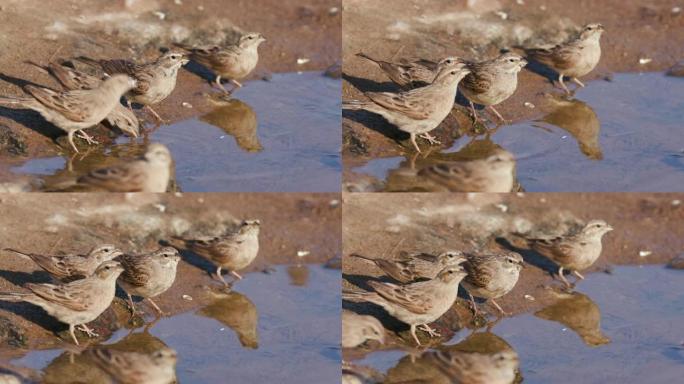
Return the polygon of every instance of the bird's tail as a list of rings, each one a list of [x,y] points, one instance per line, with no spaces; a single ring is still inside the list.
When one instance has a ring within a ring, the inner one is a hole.
[[[351,255],[350,253],[350,257],[354,257],[362,259],[368,261],[375,262],[375,259],[365,256],[356,253],[352,253]]]
[[[359,52],[355,55],[358,57],[360,57],[375,63],[378,64],[379,64],[379,60],[373,58],[366,54],[362,52]]]
[[[0,301],[17,302],[23,302],[25,297],[32,295],[28,293],[0,293]]]
[[[343,109],[354,110],[360,110],[365,109],[370,105],[366,102],[358,100],[348,100],[350,101],[345,101],[341,104]]]
[[[35,100],[31,98],[25,97],[0,97],[0,106],[4,106],[4,107],[21,109],[26,108],[31,108],[30,104],[31,105]]]
[[[31,255],[27,253],[10,248],[5,248],[2,250],[15,253],[25,258],[31,258]]]
[[[30,60],[28,60],[24,62],[36,68],[40,71],[47,74],[51,74],[50,73],[48,66],[46,66],[42,65]]]

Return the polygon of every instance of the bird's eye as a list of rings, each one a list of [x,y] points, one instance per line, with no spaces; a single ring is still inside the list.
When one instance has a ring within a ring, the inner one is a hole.
[[[111,250],[108,248],[104,248],[104,252],[108,252]]]
[[[452,75],[456,75],[457,72],[456,71],[452,71],[451,73]]]
[[[253,38],[254,40],[254,36],[248,36],[248,39],[252,40]]]
[[[108,270],[112,267],[109,266],[105,266],[105,269]]]

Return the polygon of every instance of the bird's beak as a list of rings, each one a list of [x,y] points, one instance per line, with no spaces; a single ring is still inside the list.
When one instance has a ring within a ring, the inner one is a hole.
[[[522,59],[521,58],[520,63],[521,68],[526,66],[528,63],[528,61],[524,59]]]

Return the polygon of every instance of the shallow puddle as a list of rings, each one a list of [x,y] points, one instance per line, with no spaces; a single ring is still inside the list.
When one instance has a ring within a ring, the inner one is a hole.
[[[178,383],[221,383],[225,382],[246,383],[332,383],[340,381],[340,272],[316,265],[278,266],[272,274],[252,273],[235,285],[232,293],[212,292],[213,297],[207,305],[191,312],[183,313],[161,319],[146,332],[142,329],[118,331],[106,344],[116,348],[148,353],[165,345],[175,350],[178,356],[177,373]],[[45,382],[56,383],[84,382],[101,383],[103,372],[79,356],[72,358],[63,350],[32,351],[11,364],[42,370]]]
[[[463,330],[445,345],[445,349],[491,352],[512,348],[519,356],[521,375],[524,383],[635,383],[679,383],[684,374],[684,272],[657,266],[621,266],[614,268],[612,274],[596,273],[588,275],[586,280],[579,284],[575,295],[561,294],[555,303],[532,314],[526,314],[504,319],[494,326],[491,332]],[[425,373],[426,366],[411,366],[422,363],[420,359],[413,363],[405,352],[394,350],[372,353],[354,363],[371,366],[388,375],[387,382],[392,382],[394,376],[402,375],[407,380],[406,372]]]
[[[270,81],[253,81],[236,91],[232,100],[205,100],[215,105],[213,110],[201,116],[156,129],[145,139],[132,140],[121,137],[116,145],[108,147],[94,147],[83,156],[75,156],[71,159],[60,157],[33,159],[11,170],[15,173],[44,177],[54,175],[61,176],[67,173],[80,174],[92,169],[113,164],[117,158],[135,156],[141,153],[149,142],[161,142],[169,147],[176,163],[176,183],[182,191],[193,192],[209,191],[218,192],[232,191],[327,192],[339,192],[341,167],[340,154],[341,140],[340,129],[340,108],[341,82],[324,76],[316,71],[297,74],[274,74]]]
[[[517,181],[525,191],[648,191],[655,192],[679,190],[684,183],[684,136],[682,132],[682,120],[684,108],[684,79],[664,76],[661,72],[638,74],[616,74],[611,81],[593,81],[585,88],[578,90],[573,100],[549,98],[550,112],[537,121],[529,121],[501,127],[488,139],[464,137],[442,153],[432,153],[427,159],[398,157],[373,160],[352,170],[357,173],[370,175],[384,181],[386,190],[412,190],[401,184],[397,184],[392,178],[398,171],[412,167],[419,169],[429,164],[469,160],[487,157],[493,148],[502,148],[514,154]]]

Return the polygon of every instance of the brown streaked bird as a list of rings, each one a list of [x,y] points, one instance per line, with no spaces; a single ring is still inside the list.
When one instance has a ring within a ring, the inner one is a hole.
[[[551,295],[554,295],[557,300],[552,304],[534,313],[535,316],[546,320],[558,322],[577,333],[580,338],[588,345],[593,347],[607,344],[612,341],[608,336],[604,335],[601,329],[601,314],[599,306],[587,296],[581,293],[577,292],[568,293],[551,291]]]
[[[482,251],[466,253],[466,261],[463,265],[468,274],[463,280],[461,284],[469,294],[474,309],[475,315],[479,312],[473,296],[482,298],[492,303],[499,311],[503,316],[509,315],[496,303],[495,299],[504,296],[513,289],[518,280],[521,269],[524,268],[524,261],[521,255],[514,252],[500,251]]]
[[[601,58],[600,38],[605,29],[601,24],[595,23],[585,25],[578,36],[566,42],[557,45],[551,48],[542,48],[524,49],[528,57],[549,67],[558,73],[558,81],[567,94],[571,93],[563,81],[564,76],[570,77],[572,81],[582,87],[585,85],[577,78],[587,74],[595,68]]]
[[[259,243],[258,239],[260,228],[260,220],[244,220],[237,231],[220,236],[198,238],[193,239],[174,238],[170,241],[182,248],[185,248],[210,261],[217,265],[217,277],[221,280],[224,285],[228,286],[222,275],[222,269],[227,269],[236,279],[242,279],[242,277],[237,271],[243,269],[253,262],[258,253],[259,247]]]
[[[176,372],[177,354],[172,348],[162,348],[151,353],[144,353],[128,351],[122,351],[106,347],[96,347],[91,349],[86,350],[85,354],[96,363],[98,367],[109,374],[116,383],[127,384],[171,384],[176,382]]]
[[[503,116],[493,107],[511,97],[517,88],[517,79],[519,71],[528,63],[522,57],[514,53],[505,53],[496,58],[479,62],[472,62],[467,64],[470,71],[459,84],[459,90],[469,101],[475,123],[479,121],[474,103],[482,105],[490,109],[504,124],[506,121]]]
[[[450,66],[461,60],[456,57],[447,57],[442,59],[437,62],[425,59],[416,59],[414,60],[402,59],[397,62],[392,62],[375,59],[361,52],[355,55],[366,59],[376,64],[389,78],[393,82],[406,90],[431,84],[444,66]]]
[[[162,193],[166,192],[172,172],[173,160],[167,147],[160,143],[152,143],[148,147],[144,155],[137,159],[109,167],[94,170],[80,177],[56,183],[47,187],[46,191],[73,192],[141,192]]]
[[[352,254],[349,256],[360,258],[372,262],[391,278],[402,283],[408,283],[420,280],[426,280],[434,279],[445,267],[458,265],[466,260],[463,253],[459,251],[446,251],[436,255],[427,253],[418,253],[412,254],[405,252],[401,252],[397,258],[392,260],[377,258],[371,258],[358,254]]]
[[[104,80],[97,77],[51,61],[48,65],[43,66],[31,61],[26,62],[47,73],[57,80],[62,86],[64,90],[76,90],[78,89],[85,90],[97,88]],[[133,137],[138,137],[140,133],[139,121],[133,112],[120,104],[117,104],[108,115],[106,119],[109,124],[118,128]]]
[[[102,263],[112,260],[124,254],[123,252],[111,244],[104,244],[94,247],[87,255],[45,255],[33,253],[27,253],[9,248],[5,248],[6,251],[10,251],[29,258],[45,271],[55,278],[64,282],[68,282],[85,278],[91,276]]]
[[[170,51],[161,55],[157,60],[148,63],[138,64],[126,59],[106,60],[94,60],[83,57],[78,58],[82,62],[99,67],[107,76],[118,74],[125,74],[137,80],[137,86],[128,93],[126,99],[130,110],[132,102],[141,104],[160,122],[164,121],[150,106],[160,103],[172,93],[176,86],[177,74],[180,67],[188,62],[183,53]]]
[[[58,92],[51,89],[32,85],[28,85],[23,88],[32,97],[0,97],[0,104],[10,108],[29,109],[36,111],[46,120],[66,132],[68,141],[75,152],[79,152],[73,140],[74,134],[79,131],[81,135],[90,145],[98,143],[83,130],[96,125],[106,118],[119,102],[121,96],[136,86],[137,81],[125,75],[115,75],[103,81],[98,88],[86,90],[73,90]]]
[[[90,277],[63,284],[26,284],[25,287],[32,293],[0,293],[0,300],[15,302],[27,302],[43,308],[47,313],[61,322],[69,325],[69,332],[76,345],[80,345],[74,333],[75,326],[80,325],[89,336],[98,336],[87,327],[86,323],[93,321],[109,307],[115,296],[116,286],[116,280],[123,270],[121,263],[112,260],[102,263]]]
[[[218,292],[210,291],[209,296],[210,300],[209,304],[199,309],[195,314],[214,319],[227,326],[234,331],[239,340],[240,344],[244,347],[257,350],[259,342],[258,326],[259,316],[258,310],[254,303],[246,296],[238,292],[233,291],[227,292]]]
[[[238,81],[248,76],[255,68],[259,60],[258,49],[259,45],[266,40],[260,33],[248,33],[241,36],[236,44],[224,47],[216,46],[196,47],[180,44],[176,45],[190,52],[190,58],[215,72],[217,76],[214,83],[227,94],[232,93],[234,89],[229,92],[225,89],[221,83],[221,77],[226,78],[239,89],[243,85]]]
[[[343,348],[354,348],[370,340],[374,340],[384,345],[385,335],[384,328],[378,319],[372,316],[366,315],[361,315],[348,311],[344,310],[341,317],[342,321],[342,334],[341,343]]]
[[[409,134],[410,140],[417,152],[422,153],[416,142],[417,135],[425,139],[431,144],[440,144],[437,140],[428,133],[435,129],[448,116],[452,109],[457,91],[458,84],[469,71],[464,63],[459,61],[454,64],[445,66],[440,72],[432,83],[426,86],[399,93],[383,92],[365,92],[370,101],[351,100],[343,103],[343,109],[356,110],[364,110],[380,115],[400,130]]]
[[[422,345],[416,334],[416,328],[419,324],[430,336],[440,336],[437,332],[428,325],[438,319],[451,308],[457,298],[458,286],[466,273],[460,265],[446,267],[435,279],[402,285],[370,281],[369,285],[373,288],[374,292],[343,292],[343,299],[354,302],[369,302],[381,306],[392,316],[409,325],[411,335],[418,345]]]
[[[564,235],[550,238],[531,238],[517,233],[516,236],[525,238],[530,248],[553,261],[559,266],[558,274],[560,278],[567,287],[572,287],[563,275],[564,269],[571,270],[579,279],[583,280],[584,278],[579,271],[590,267],[599,257],[602,251],[602,237],[607,233],[613,230],[613,227],[602,220],[592,220],[577,233],[568,233]]]
[[[176,276],[177,265],[180,260],[180,256],[177,250],[172,247],[163,247],[153,252],[140,255],[130,255],[126,254],[121,257],[121,263],[125,270],[118,279],[118,283],[128,295],[129,303],[134,316],[136,312],[135,305],[132,298],[133,295],[141,297],[146,300],[151,304],[160,316],[165,314],[152,299],[168,290],[174,283]]]

